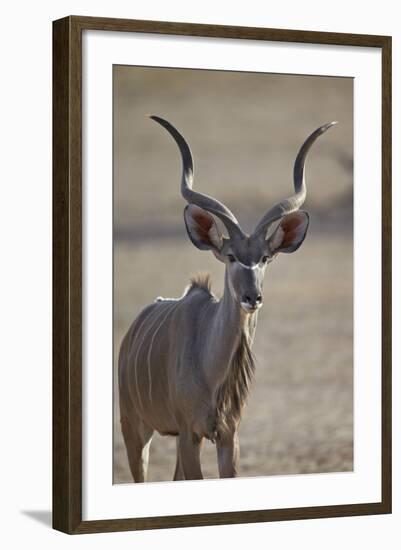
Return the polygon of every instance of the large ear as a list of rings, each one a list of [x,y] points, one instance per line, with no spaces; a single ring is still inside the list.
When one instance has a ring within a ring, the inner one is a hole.
[[[309,215],[303,211],[297,211],[283,217],[275,231],[268,240],[270,250],[274,253],[280,252],[289,253],[296,251],[301,245],[306,235],[309,223]]]
[[[223,245],[223,238],[215,221],[212,215],[205,210],[195,205],[191,204],[184,209],[184,218],[188,234],[191,240],[196,247],[202,250],[210,250],[218,252],[220,251]]]

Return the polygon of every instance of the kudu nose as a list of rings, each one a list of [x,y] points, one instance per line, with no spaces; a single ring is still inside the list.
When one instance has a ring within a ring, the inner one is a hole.
[[[262,302],[262,298],[261,294],[249,294],[251,293],[244,295],[243,300],[244,302],[248,304],[252,307],[255,307],[261,304]]]

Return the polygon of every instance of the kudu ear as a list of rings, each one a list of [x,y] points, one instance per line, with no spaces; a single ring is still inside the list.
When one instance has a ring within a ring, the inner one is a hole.
[[[290,253],[296,251],[301,245],[306,235],[309,223],[309,215],[303,211],[297,211],[283,217],[273,234],[269,237],[268,242],[270,249],[273,253],[281,252],[286,253]]]
[[[223,245],[223,238],[215,221],[212,215],[205,210],[195,205],[191,204],[184,209],[184,219],[189,237],[196,247],[202,250],[211,250],[214,252],[219,252]]]

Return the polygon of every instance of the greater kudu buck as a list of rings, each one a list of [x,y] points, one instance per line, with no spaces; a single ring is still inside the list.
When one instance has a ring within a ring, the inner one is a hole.
[[[198,249],[212,251],[215,257],[225,264],[224,294],[219,301],[211,291],[208,277],[195,277],[180,299],[157,299],[137,316],[122,342],[119,357],[119,382],[121,425],[131,471],[135,482],[146,481],[150,444],[153,432],[177,437],[177,454],[174,480],[202,478],[200,451],[202,440],[206,438],[216,443],[220,478],[237,476],[239,455],[238,427],[254,370],[251,348],[257,321],[257,313],[262,304],[262,285],[266,267],[279,252],[290,253],[298,249],[305,238],[309,221],[308,213],[299,210],[306,197],[305,174],[305,158],[314,141],[335,123],[324,124],[310,135],[299,150],[294,167],[294,195],[276,204],[266,212],[250,236],[244,233],[232,212],[219,201],[193,190],[193,161],[190,149],[182,135],[168,121],[156,116],[152,116],[175,140],[181,153],[183,165],[181,192],[188,204],[184,211],[185,224],[190,239]],[[223,237],[213,216],[220,218],[229,236]]]

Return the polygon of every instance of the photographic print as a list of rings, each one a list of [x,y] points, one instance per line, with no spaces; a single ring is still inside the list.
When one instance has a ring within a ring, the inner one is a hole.
[[[353,78],[113,65],[113,281],[114,385],[113,484],[353,471]]]
[[[70,534],[277,521],[391,513],[391,37],[385,36],[71,16],[53,23],[53,527]]]

